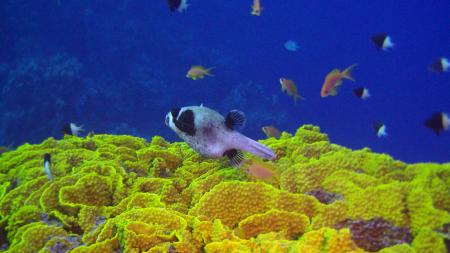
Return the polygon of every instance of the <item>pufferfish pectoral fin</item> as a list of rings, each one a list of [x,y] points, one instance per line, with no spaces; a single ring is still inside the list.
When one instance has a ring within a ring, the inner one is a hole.
[[[235,149],[231,149],[226,151],[223,153],[223,156],[227,156],[229,158],[231,166],[238,168],[241,166],[244,160],[244,155],[242,151]]]
[[[228,128],[233,130],[237,128],[242,128],[245,126],[246,120],[245,114],[241,111],[237,110],[231,110],[227,115],[225,120],[225,124],[227,127]]]

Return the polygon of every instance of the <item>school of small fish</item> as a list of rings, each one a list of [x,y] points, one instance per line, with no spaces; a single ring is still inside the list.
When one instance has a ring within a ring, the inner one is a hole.
[[[192,139],[197,143],[199,139],[195,133],[198,125],[194,124],[190,125],[186,124],[189,120],[194,122],[195,116],[213,124],[215,119],[223,120],[215,112],[201,105],[200,107],[185,107],[188,109],[177,109],[176,113],[172,110],[166,117],[166,124],[171,126],[176,132]],[[271,183],[279,183],[279,172],[272,163],[254,158],[243,161],[242,151],[235,149],[230,149],[223,153],[219,152],[217,156],[228,156],[233,164],[243,166],[250,178]],[[341,71],[337,68],[332,70],[326,75],[320,91],[320,97],[324,98],[338,95],[338,91],[344,79],[356,82],[350,73],[358,64],[354,64]],[[436,135],[440,135],[442,131],[450,129],[450,119],[448,114],[444,112],[435,112],[423,122],[424,126],[432,130]],[[245,124],[245,117],[242,112],[234,110],[230,112],[226,119],[226,123],[229,130],[219,128],[215,131],[221,131],[226,135],[233,134],[240,137],[246,144],[249,140],[242,137],[236,132],[228,132],[237,126]],[[279,80],[281,87],[281,92],[285,92],[288,96],[293,98],[295,104],[300,100],[306,100],[299,94],[296,83],[291,79],[282,76]],[[377,51],[388,51],[393,49],[395,45],[392,40],[391,36],[383,32],[372,36],[371,40]],[[241,149],[246,150],[268,160],[274,160],[275,156],[270,149],[261,144],[254,142],[252,147],[241,144]],[[214,77],[210,71],[216,67],[205,68],[201,65],[193,65],[187,72],[186,77],[195,80],[202,79],[206,76]],[[443,56],[431,62],[428,70],[438,73],[450,72],[450,61]],[[188,7],[188,0],[167,0],[170,12],[185,12]],[[74,123],[67,123],[62,128],[63,134],[78,136],[83,130],[82,126],[78,126]],[[281,138],[282,132],[273,125],[268,125],[261,128],[267,138]],[[373,125],[375,135],[379,138],[388,136],[386,124],[377,120]],[[51,182],[54,177],[51,170],[51,154],[45,154],[43,158],[43,168],[48,178]],[[357,87],[352,90],[354,95],[362,101],[372,97],[367,87]],[[261,16],[264,9],[260,0],[252,0],[250,15]],[[297,41],[289,40],[284,43],[284,49],[294,52],[299,48]],[[0,155],[10,149],[0,146]],[[95,132],[89,131],[89,137],[93,136]],[[229,146],[238,145],[235,143],[229,143]]]
[[[338,95],[338,91],[344,79],[355,82],[355,79],[351,76],[351,72],[358,64],[354,64],[341,71],[337,68],[332,70],[326,75],[320,91],[320,96],[324,98]],[[246,166],[246,172],[253,178],[260,180],[266,181],[277,177],[276,169],[270,164],[258,160],[252,159]],[[424,120],[424,126],[430,129],[437,135],[450,128],[450,120],[448,115],[443,112],[437,112],[428,118]],[[395,45],[392,40],[391,36],[384,32],[372,35],[371,40],[377,51],[388,51],[393,49]],[[299,94],[296,83],[291,79],[282,76],[279,80],[281,87],[281,91],[286,93],[288,96],[293,98],[295,104],[297,104],[297,100],[304,100],[304,97]],[[448,72],[450,69],[450,63],[447,58],[442,57],[432,62],[429,66],[429,70],[438,73]],[[207,69],[201,66],[192,66],[188,72],[187,77],[194,80],[203,78],[205,75],[212,76],[209,72],[211,68]],[[380,121],[374,121],[373,126],[375,134],[378,138],[386,137],[388,136],[386,124]],[[262,130],[268,138],[280,138],[282,134],[274,125],[262,126]],[[365,100],[371,97],[369,89],[365,87],[357,87],[352,90],[354,95],[361,100]],[[262,16],[263,7],[260,0],[253,0],[251,7],[251,15]],[[287,51],[296,52],[299,47],[297,42],[293,40],[289,40],[284,43],[284,47]],[[180,4],[180,0],[176,1],[168,1]],[[173,6],[169,6],[173,10]]]

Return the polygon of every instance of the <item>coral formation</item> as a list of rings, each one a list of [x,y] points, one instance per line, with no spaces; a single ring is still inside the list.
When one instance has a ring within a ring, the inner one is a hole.
[[[271,138],[261,141],[274,149],[278,156],[274,163],[281,176],[279,186],[251,180],[244,170],[230,167],[225,160],[214,160],[201,157],[182,143],[169,143],[160,137],[154,137],[150,142],[131,136],[97,135],[84,138],[66,135],[62,140],[49,139],[38,145],[25,144],[16,149],[2,154],[0,161],[0,252],[271,252],[446,252],[448,243],[450,172],[450,164],[405,164],[386,155],[373,153],[368,148],[354,151],[331,143],[318,127],[305,125],[293,135],[283,133],[280,139]],[[54,181],[49,181],[42,166],[42,156],[45,152],[52,155]]]
[[[374,252],[379,250],[393,245],[412,242],[412,236],[408,228],[404,228],[396,227],[391,224],[385,220],[381,218],[376,218],[368,221],[360,220],[355,221],[351,220],[344,221],[339,224],[338,223],[338,227],[349,227],[353,239],[358,246],[370,252]]]

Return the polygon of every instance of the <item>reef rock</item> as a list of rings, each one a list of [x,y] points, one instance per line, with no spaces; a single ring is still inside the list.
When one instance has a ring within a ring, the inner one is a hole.
[[[330,143],[328,138],[317,126],[304,125],[293,136],[284,132],[280,139],[271,138],[260,141],[276,152],[277,158],[273,163],[280,175],[280,185],[275,186],[262,182],[256,182],[246,174],[245,169],[231,168],[226,161],[203,158],[193,151],[184,143],[169,143],[157,136],[150,141],[131,136],[97,135],[90,137],[65,136],[62,140],[48,139],[37,145],[25,144],[0,156],[0,252],[179,252],[302,252],[447,252],[449,216],[450,164],[406,164],[387,155],[374,153],[367,149],[353,150]],[[49,181],[42,166],[42,158],[44,153],[51,153],[53,180]]]

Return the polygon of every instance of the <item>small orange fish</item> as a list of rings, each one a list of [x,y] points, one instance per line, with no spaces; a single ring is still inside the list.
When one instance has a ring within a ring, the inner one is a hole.
[[[349,67],[343,71],[341,72],[337,69],[332,70],[325,78],[321,91],[321,97],[333,96],[337,95],[337,89],[342,83],[342,79],[346,79],[350,80],[355,81],[351,75],[351,70],[358,64],[354,64]]]
[[[295,84],[292,80],[284,78],[280,78],[280,83],[282,88],[282,92],[286,91],[288,95],[293,97],[294,99],[295,104],[297,100],[298,99],[304,100],[304,98],[298,94],[298,92],[297,88]]]
[[[260,16],[263,9],[263,8],[260,3],[260,0],[253,0],[252,10],[251,14],[253,15]]]
[[[254,159],[246,160],[246,164],[248,164],[246,168],[246,172],[251,178],[267,182],[278,183],[279,181],[279,174],[276,168],[272,165],[268,163]]]
[[[186,77],[195,80],[199,78],[204,78],[205,75],[212,76],[213,76],[210,72],[211,70],[215,68],[216,67],[213,67],[206,69],[202,66],[200,65],[195,65],[191,67],[187,73]]]
[[[273,126],[264,126],[263,128],[262,126],[262,131],[265,133],[268,138],[273,137],[277,139],[279,139],[281,135],[281,133],[278,129]]]

